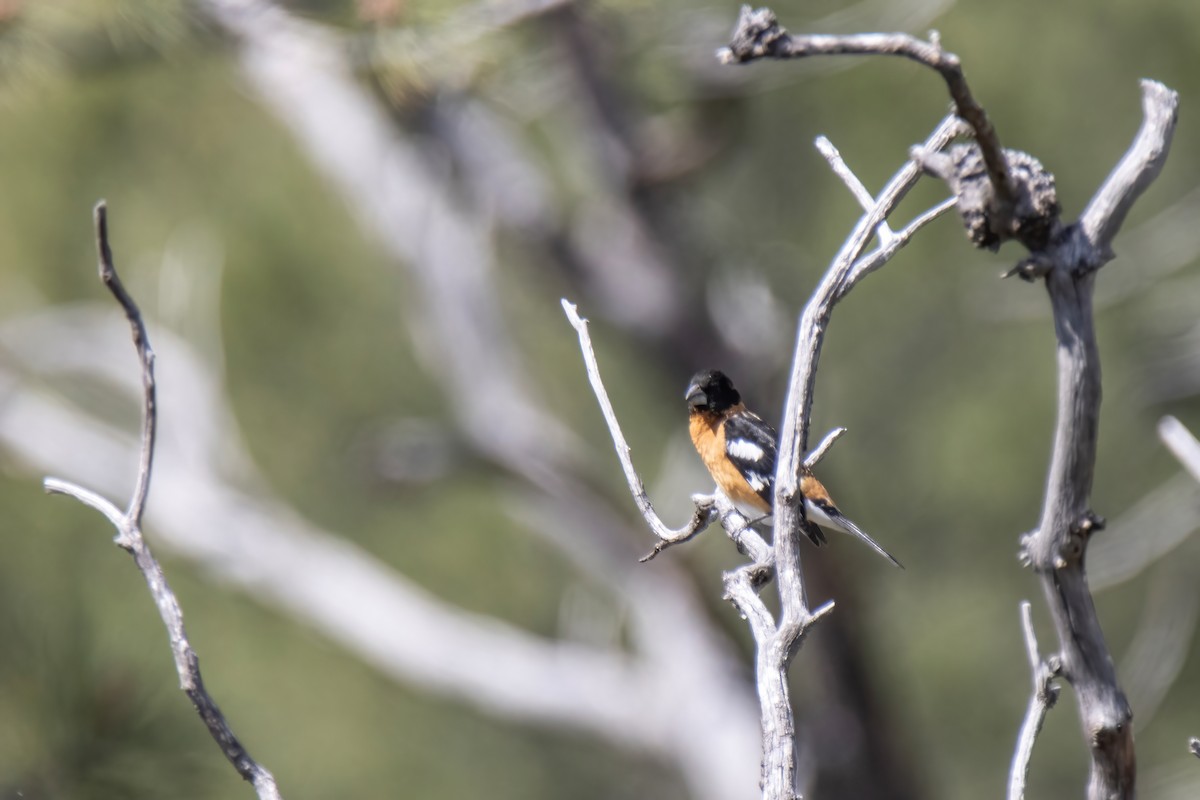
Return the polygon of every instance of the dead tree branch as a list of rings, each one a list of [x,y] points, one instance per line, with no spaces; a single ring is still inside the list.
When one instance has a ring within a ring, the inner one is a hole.
[[[560,302],[568,319],[577,332],[589,379],[606,421],[633,498],[648,525],[660,541],[650,553],[641,559],[646,562],[668,547],[691,539],[707,528],[716,512],[715,501],[712,497],[698,496],[694,498],[695,510],[691,520],[680,529],[672,529],[664,523],[655,511],[643,483],[632,462],[631,451],[604,387],[590,339],[587,321],[579,316],[575,305],[564,299]]]
[[[1077,691],[1082,725],[1091,755],[1089,799],[1134,797],[1136,766],[1129,704],[1120,686],[1087,583],[1084,558],[1089,538],[1105,524],[1089,507],[1095,466],[1101,393],[1100,365],[1091,304],[1096,270],[1113,257],[1111,243],[1132,204],[1157,176],[1168,152],[1176,120],[1177,94],[1158,83],[1142,82],[1144,122],[1127,153],[1095,194],[1077,225],[1067,226],[1043,251],[1032,254],[1050,294],[1058,343],[1058,412],[1046,493],[1038,530],[1024,540],[1024,555],[1041,580],[1059,638],[1063,675]]]
[[[800,564],[801,526],[805,523],[799,490],[800,468],[817,463],[845,430],[840,428],[829,433],[814,451],[805,456],[817,359],[833,306],[861,279],[887,261],[924,224],[954,205],[945,202],[895,235],[886,227],[887,219],[922,174],[921,162],[914,157],[889,183],[872,203],[830,268],[802,315],[786,412],[776,481],[774,545],[768,545],[748,528],[749,522],[721,492],[699,499],[692,523],[676,531],[664,525],[654,512],[629,458],[629,450],[601,381],[586,326],[573,305],[563,300],[564,311],[577,331],[591,383],[608,425],[632,494],[650,528],[660,540],[651,556],[668,546],[691,538],[716,515],[741,552],[748,554],[753,562],[725,573],[726,596],[746,619],[756,642],[756,677],[762,713],[762,797],[785,800],[796,798],[795,724],[787,683],[787,671],[808,630],[834,608],[831,601],[812,611],[808,606]],[[923,152],[938,152],[964,129],[960,120],[948,116],[923,145]],[[781,611],[776,622],[758,593],[774,572],[777,577]],[[829,161],[857,197],[866,193],[860,182],[838,157]],[[871,254],[864,255],[871,238],[878,231],[882,246]],[[823,151],[837,153],[829,144]]]
[[[764,797],[787,798],[794,797],[794,725],[787,696],[786,670],[815,618],[808,610],[800,557],[802,527],[805,523],[800,483],[807,444],[818,360],[834,306],[864,277],[885,262],[881,260],[868,269],[860,269],[870,237],[883,224],[923,173],[918,161],[912,159],[888,183],[842,247],[801,315],[781,430],[774,499],[775,524],[774,553],[781,609],[779,626],[765,655],[772,659],[770,669],[759,664],[760,695],[784,700],[772,707],[776,715],[769,720],[771,736],[764,735]],[[925,151],[938,152],[962,131],[960,120],[948,116],[922,146]],[[886,244],[879,252],[890,249]]]
[[[588,321],[579,316],[575,305],[564,299],[560,302],[565,314],[576,331],[590,382],[605,419],[632,496],[648,526],[659,540],[652,551],[640,560],[647,561],[669,547],[690,540],[709,526],[715,516],[725,522],[730,514],[741,515],[731,503],[718,501],[719,491],[712,496],[694,495],[695,511],[690,521],[680,529],[672,529],[661,520],[649,499],[642,480],[632,462],[630,448],[624,436],[601,377],[588,330]],[[749,521],[744,519],[735,528],[738,532],[738,546],[758,560],[766,561],[769,547],[749,526]]]
[[[118,531],[114,543],[131,554],[145,579],[167,629],[182,689],[192,701],[209,732],[239,774],[253,785],[258,796],[264,800],[279,800],[280,796],[272,774],[252,758],[233,732],[217,705],[204,687],[199,667],[199,660],[186,635],[181,608],[160,567],[140,531],[151,478],[157,422],[154,356],[139,309],[121,282],[115,268],[108,238],[106,205],[102,200],[94,210],[100,278],[124,310],[131,326],[133,341],[141,363],[143,394],[141,446],[136,484],[127,510],[123,512],[99,494],[67,481],[51,477],[44,478],[46,492],[68,495],[104,514]]]
[[[1058,700],[1059,688],[1054,682],[1061,668],[1056,656],[1046,660],[1041,659],[1032,620],[1031,605],[1027,600],[1020,603],[1022,625],[1031,671],[1033,685],[1030,700],[1022,726],[1010,771],[1007,800],[1023,800],[1034,746],[1048,712]]]
[[[779,26],[772,11],[743,8],[730,45],[718,55],[729,62],[839,54],[903,55],[939,71],[946,80],[959,113],[974,129],[977,147],[957,146],[948,153],[914,153],[929,171],[946,180],[959,199],[959,210],[975,245],[995,249],[1007,238],[1018,238],[1032,253],[1010,272],[1030,281],[1044,278],[1050,296],[1058,342],[1059,382],[1058,416],[1045,501],[1038,530],[1023,541],[1024,555],[1040,576],[1059,636],[1062,674],[1077,689],[1081,718],[1092,755],[1089,798],[1133,797],[1135,769],[1130,710],[1102,635],[1084,572],[1084,555],[1089,535],[1103,527],[1103,520],[1090,511],[1089,500],[1096,457],[1100,396],[1100,372],[1091,305],[1095,271],[1114,256],[1110,245],[1132,205],[1158,175],[1168,152],[1176,120],[1177,94],[1158,83],[1142,82],[1144,122],[1125,156],[1103,183],[1075,225],[1061,225],[1053,176],[1028,154],[1002,151],[988,118],[969,93],[957,58],[943,52],[936,39],[927,43],[902,34],[866,34],[851,36],[792,36]],[[835,280],[822,305],[820,290],[804,314],[781,438],[781,456],[776,484],[777,566],[781,588],[794,582],[792,551],[800,515],[797,469],[806,440],[813,376],[820,343],[840,282]],[[878,226],[879,219],[866,219],[856,234],[864,238]],[[814,343],[809,356],[801,349],[807,340]]]
[[[928,43],[904,33],[873,33],[849,35],[792,35],[779,25],[775,14],[768,8],[754,9],[746,4],[741,11],[729,46],[718,51],[717,58],[724,63],[743,63],[763,58],[789,59],[833,55],[888,55],[905,57],[937,71],[945,80],[958,115],[970,125],[981,148],[989,179],[1002,203],[1011,207],[1015,199],[1008,173],[1008,166],[996,132],[984,109],[974,98],[967,83],[958,56],[943,50],[935,34]]]

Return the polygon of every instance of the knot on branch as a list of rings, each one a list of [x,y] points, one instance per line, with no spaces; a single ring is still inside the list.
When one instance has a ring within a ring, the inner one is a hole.
[[[1089,732],[1091,746],[1095,749],[1110,751],[1125,741],[1126,728],[1132,720],[1132,711],[1126,706],[1123,711],[1118,712],[1116,716],[1092,727]]]
[[[1003,150],[1013,195],[1011,199],[1001,197],[995,190],[979,145],[973,143],[956,145],[943,152],[919,151],[912,153],[925,171],[945,181],[957,198],[957,208],[971,242],[977,247],[995,251],[1007,240],[1016,239],[1032,252],[1044,249],[1058,226],[1061,207],[1057,199],[1054,176],[1034,157],[1021,151]]]
[[[1062,675],[1062,657],[1057,654],[1048,657],[1038,665],[1036,681],[1039,700],[1044,703],[1048,710],[1054,707],[1059,697],[1061,687],[1054,681]]]
[[[1071,531],[1072,535],[1078,535],[1085,539],[1090,537],[1094,533],[1101,531],[1106,527],[1106,519],[1092,511],[1088,509],[1072,527]]]
[[[1020,261],[1014,267],[1003,274],[1001,278],[1017,277],[1026,282],[1033,282],[1044,277],[1052,270],[1056,261],[1044,252],[1039,251]]]
[[[777,43],[788,35],[786,30],[779,25],[775,13],[769,8],[752,9],[750,5],[742,5],[739,17],[728,46],[717,51],[717,58],[722,64],[741,63],[766,56],[774,55]]]

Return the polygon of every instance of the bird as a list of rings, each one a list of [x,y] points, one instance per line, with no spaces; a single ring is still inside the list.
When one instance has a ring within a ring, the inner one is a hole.
[[[719,488],[735,503],[771,515],[778,444],[776,430],[746,407],[729,377],[719,370],[709,369],[695,373],[684,394],[689,410],[689,431],[691,439],[702,461]],[[828,541],[818,525],[855,536],[898,567],[903,568],[899,561],[841,512],[826,489],[807,466],[802,466],[800,490],[804,500],[805,519],[804,532],[817,547]]]

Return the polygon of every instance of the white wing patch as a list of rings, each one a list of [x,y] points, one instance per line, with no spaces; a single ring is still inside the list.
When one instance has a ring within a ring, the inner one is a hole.
[[[759,473],[750,471],[744,474],[746,481],[756,493],[762,493],[770,484],[770,479],[765,478]]]
[[[740,438],[727,443],[726,450],[730,456],[747,462],[754,463],[760,462],[764,457],[765,453],[762,447],[746,439]],[[761,490],[761,486],[755,484],[754,479],[747,477],[756,491]]]

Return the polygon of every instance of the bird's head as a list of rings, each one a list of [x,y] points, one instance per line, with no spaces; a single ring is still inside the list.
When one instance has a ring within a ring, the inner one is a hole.
[[[688,386],[685,396],[690,411],[697,413],[710,413],[719,414],[740,403],[741,399],[740,394],[726,375],[718,370],[704,370],[693,376]]]

